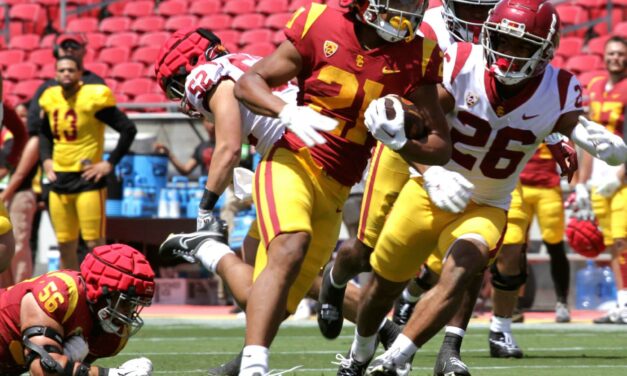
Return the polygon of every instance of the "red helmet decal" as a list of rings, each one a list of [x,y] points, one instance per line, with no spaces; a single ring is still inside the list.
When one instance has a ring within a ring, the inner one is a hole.
[[[585,257],[592,258],[596,257],[605,250],[605,246],[602,233],[599,229],[596,223],[590,221],[577,219],[577,218],[572,217],[569,222],[566,229],[566,234],[568,243],[575,252]]]

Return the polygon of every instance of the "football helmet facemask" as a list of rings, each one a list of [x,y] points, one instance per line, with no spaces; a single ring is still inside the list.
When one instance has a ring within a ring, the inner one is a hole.
[[[419,27],[425,12],[428,7],[428,0],[340,0],[340,5],[351,7],[356,11],[357,18],[362,22],[376,29],[378,35],[383,39],[389,42],[397,42],[404,39],[408,41],[415,37],[415,33]]]
[[[528,78],[542,74],[553,57],[559,42],[560,21],[557,12],[550,2],[542,0],[502,0],[491,10],[489,16],[482,29],[480,39],[483,46],[487,69],[494,75],[499,82],[506,85],[514,85]],[[503,47],[504,38],[513,38],[524,42],[532,53],[528,56],[516,56]]]
[[[444,0],[442,3],[442,15],[448,29],[452,36],[458,41],[464,41],[472,43],[478,43],[481,30],[484,22],[487,18],[489,10],[493,8],[498,2],[498,0]]]
[[[138,251],[128,246],[121,244],[98,246],[86,256],[80,267],[81,274],[86,284],[87,298],[97,316],[102,329],[108,333],[116,334],[122,337],[129,337],[136,333],[143,325],[143,321],[139,316],[142,309],[151,304],[155,288],[154,273],[145,256]]]

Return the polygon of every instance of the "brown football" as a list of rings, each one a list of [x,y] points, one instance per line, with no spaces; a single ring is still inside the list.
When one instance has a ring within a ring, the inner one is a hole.
[[[420,139],[428,135],[428,129],[424,124],[424,122],[415,105],[408,100],[399,96],[395,96],[400,100],[404,113],[405,134],[408,139]],[[386,97],[385,102],[386,115],[389,119],[393,119],[396,115],[392,100]]]

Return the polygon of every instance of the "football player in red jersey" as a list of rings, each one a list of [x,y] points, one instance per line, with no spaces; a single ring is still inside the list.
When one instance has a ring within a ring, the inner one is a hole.
[[[150,304],[154,293],[154,273],[145,257],[137,250],[122,244],[97,246],[80,265],[80,272],[68,270],[55,271],[17,284],[6,289],[0,289],[0,375],[18,375],[29,371],[31,375],[112,376],[124,375],[145,376],[152,374],[152,365],[149,359],[143,358],[132,359],[118,368],[107,369],[90,365],[95,359],[114,356],[123,349],[129,337],[137,332],[144,324],[139,315],[142,309]]]
[[[619,167],[609,166],[602,161],[584,153],[579,183],[576,187],[577,205],[586,209],[592,208],[604,235],[604,242],[612,254],[612,267],[616,277],[618,296],[618,305],[605,316],[595,320],[594,323],[612,323],[627,324],[627,181],[625,175],[625,165]],[[627,42],[624,37],[614,36],[607,41],[605,47],[604,60],[608,76],[595,78],[589,83],[588,90],[590,94],[590,119],[604,126],[609,131],[621,137],[625,138],[625,113],[627,105]],[[592,193],[588,193],[588,186],[592,186]]]
[[[268,368],[268,350],[286,310],[292,310],[309,287],[322,266],[327,262],[338,236],[342,207],[352,185],[360,179],[375,140],[364,125],[364,111],[372,100],[387,94],[402,94],[417,105],[430,132],[422,142],[407,139],[402,128],[380,129],[376,137],[408,159],[427,164],[444,164],[450,157],[450,139],[443,115],[437,103],[436,85],[441,79],[441,52],[435,43],[414,35],[426,8],[426,2],[402,0],[379,1],[369,0],[341,1],[344,7],[335,9],[316,3],[298,10],[286,26],[287,41],[280,46],[275,53],[259,62],[235,84],[235,95],[256,113],[280,118],[288,129],[285,135],[265,157],[257,169],[254,184],[254,195],[262,241],[255,268],[255,279],[247,308],[246,344],[240,375],[264,374]],[[334,130],[318,133],[326,143],[309,148],[294,135],[305,129],[314,129],[316,120],[310,116],[317,112],[337,120],[339,124]],[[272,95],[270,88],[284,83],[296,77],[300,86],[299,105],[289,104]]]

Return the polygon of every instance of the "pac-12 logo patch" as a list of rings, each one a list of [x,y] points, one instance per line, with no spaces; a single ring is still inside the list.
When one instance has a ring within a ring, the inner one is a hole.
[[[323,49],[324,53],[327,58],[328,58],[335,54],[338,48],[338,44],[332,41],[327,40],[324,42]]]
[[[479,99],[478,95],[474,94],[476,93],[468,92],[466,95],[465,100],[467,105],[470,107],[474,106],[478,101]]]

